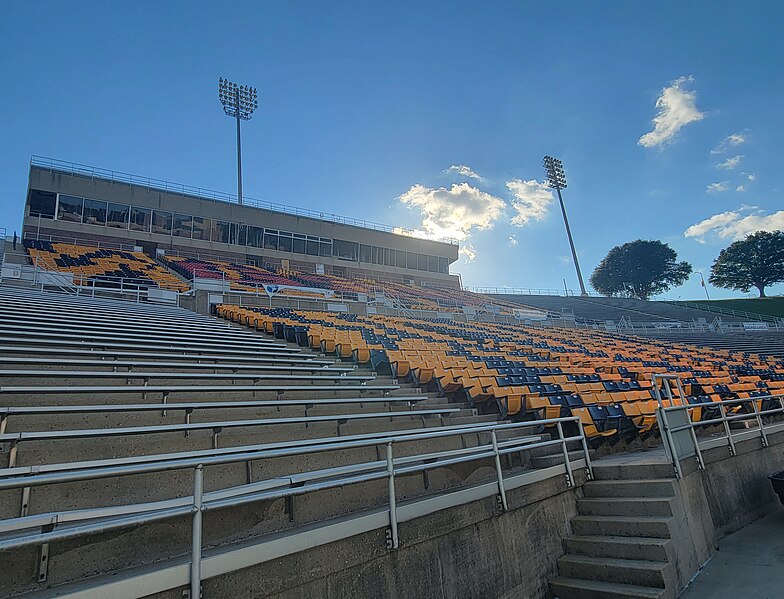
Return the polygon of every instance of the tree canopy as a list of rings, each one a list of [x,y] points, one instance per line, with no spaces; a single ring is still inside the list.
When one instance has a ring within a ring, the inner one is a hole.
[[[748,292],[752,286],[759,290],[759,297],[765,297],[764,287],[780,282],[784,282],[784,233],[780,231],[767,232],[759,231],[733,243],[721,251],[712,266],[709,281],[715,286]]]
[[[640,239],[612,248],[591,275],[590,281],[595,290],[610,296],[633,297],[645,300],[652,296],[684,283],[692,271],[691,265],[685,261],[677,262],[677,253],[667,244],[657,240],[643,240]]]

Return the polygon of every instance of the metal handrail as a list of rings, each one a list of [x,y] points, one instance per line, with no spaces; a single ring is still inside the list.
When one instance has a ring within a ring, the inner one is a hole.
[[[123,172],[33,155],[30,162],[31,167],[43,168],[69,174],[145,187],[170,193],[218,202],[238,204],[238,199],[235,194],[223,192],[141,176]],[[360,219],[342,216],[331,213],[305,209],[243,196],[243,205],[264,210],[329,222],[348,225],[411,237],[420,237],[416,231]],[[445,239],[438,242],[454,245],[459,245],[456,239]]]
[[[784,394],[773,394],[744,398],[737,398],[693,404],[682,397],[680,403],[676,403],[670,394],[669,406],[659,396],[660,406],[657,410],[657,417],[678,478],[683,476],[678,449],[672,437],[678,432],[689,431],[698,465],[702,471],[705,467],[701,446],[717,440],[725,440],[731,456],[736,456],[735,436],[748,437],[749,429],[738,435],[732,435],[731,422],[755,420],[763,448],[768,446],[768,434],[771,426],[763,417],[784,414]],[[720,424],[724,427],[724,436],[700,440],[696,433],[698,428]],[[712,409],[718,409],[719,416],[705,420],[693,421],[692,414],[697,409]],[[689,419],[686,424],[671,426],[668,419],[668,414],[679,411],[687,413]],[[775,408],[761,409],[763,401],[778,401],[779,407]],[[743,407],[745,404],[752,409],[743,413],[728,412],[728,408]],[[774,425],[781,429],[782,423],[778,422]]]
[[[449,465],[493,458],[495,463],[497,483],[503,509],[508,509],[500,457],[507,454],[556,445],[561,445],[568,484],[573,487],[575,481],[568,449],[568,442],[581,442],[588,478],[593,475],[587,443],[579,418],[570,417],[528,422],[467,427],[448,431],[410,433],[394,437],[327,444],[316,444],[305,447],[252,452],[224,456],[204,457],[143,465],[113,467],[83,472],[41,474],[12,478],[0,478],[0,490],[25,489],[28,494],[34,486],[188,469],[193,470],[193,495],[180,505],[151,508],[143,504],[139,509],[147,511],[127,512],[114,518],[94,520],[103,514],[98,510],[79,510],[83,525],[57,529],[60,513],[53,514],[49,523],[56,528],[52,531],[25,535],[0,541],[0,550],[6,550],[159,521],[187,514],[192,514],[190,586],[193,597],[200,596],[201,587],[202,529],[202,514],[206,511],[283,497],[288,497],[387,478],[391,548],[397,548],[399,543],[395,482],[396,476],[420,472]],[[294,457],[318,452],[384,446],[386,459],[329,469],[329,477],[325,478],[323,471],[293,475],[272,480],[273,488],[259,489],[261,482],[226,490],[221,498],[203,492],[204,467],[278,457]],[[395,458],[393,452],[393,444],[468,434],[491,432],[491,443],[470,448]],[[558,439],[532,443],[525,439],[498,441],[497,431],[537,427],[555,424]],[[23,517],[1,523],[6,530],[21,530],[42,526],[41,516],[23,521]],[[566,438],[563,432],[563,423],[572,422],[577,426],[578,434]],[[285,488],[275,487],[275,480],[289,485]],[[255,489],[246,493],[242,488]]]

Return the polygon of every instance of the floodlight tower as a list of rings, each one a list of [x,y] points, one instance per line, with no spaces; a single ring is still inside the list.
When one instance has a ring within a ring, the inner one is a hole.
[[[566,180],[561,161],[550,156],[544,156],[543,163],[548,179],[548,186],[556,190],[560,205],[571,251],[575,266],[582,296],[588,296],[585,288],[577,256],[562,196],[561,190],[567,188]]]
[[[257,89],[249,86],[240,86],[221,77],[219,81],[219,97],[226,115],[236,118],[237,140],[238,195],[238,203],[243,205],[242,182],[241,147],[240,120],[250,120],[253,112],[258,108]]]

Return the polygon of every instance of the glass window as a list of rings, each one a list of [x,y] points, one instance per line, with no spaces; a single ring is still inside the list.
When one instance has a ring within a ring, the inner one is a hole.
[[[55,207],[57,194],[53,192],[48,192],[37,190],[30,190],[29,198],[30,216],[53,219],[55,214]]]
[[[151,223],[151,210],[143,208],[131,207],[130,226],[130,230],[149,232]]]
[[[265,229],[264,234],[264,249],[277,250],[278,246],[278,231]]]
[[[306,245],[306,254],[313,256],[319,256],[319,241],[309,238]]]
[[[438,259],[439,265],[438,263],[439,268],[438,272],[445,274],[449,274],[449,262],[448,258],[439,257]]]
[[[387,248],[384,251],[384,264],[387,266],[395,266],[395,250]]]
[[[359,260],[360,262],[371,263],[372,261],[372,253],[371,246],[366,245],[362,244],[360,247]]]
[[[130,207],[126,205],[109,203],[107,213],[107,226],[114,228],[127,229],[129,219]]]
[[[190,215],[175,213],[174,218],[174,223],[172,231],[173,236],[192,238],[193,222],[193,217]]]
[[[58,204],[58,214],[57,218],[60,220],[72,222],[82,222],[82,216],[83,198],[60,194]]]
[[[396,250],[396,267],[401,268],[406,268],[406,252],[401,250]]]
[[[263,248],[263,228],[259,227],[249,226],[247,235],[248,237],[247,245],[252,247],[259,248]]]
[[[238,223],[237,226],[237,237],[236,244],[242,246],[247,246],[247,231],[248,227],[246,224]]]
[[[336,257],[352,261],[356,261],[358,256],[358,243],[337,239],[333,239],[333,253]]]
[[[319,256],[324,257],[332,257],[332,245],[330,242],[326,242],[323,238],[319,247]]]
[[[293,242],[292,237],[290,233],[280,232],[278,242],[278,251],[292,252]]]
[[[410,252],[406,252],[407,257],[407,261],[406,266],[409,269],[416,269],[417,267],[417,254]]]
[[[418,254],[417,257],[417,269],[426,271],[427,269],[427,262],[428,258],[427,256],[422,254]]]
[[[87,199],[84,200],[83,217],[82,223],[105,226],[106,222],[107,203],[103,201]]]
[[[294,253],[305,254],[306,250],[306,240],[304,235],[294,234],[293,239],[293,243],[292,250]]]
[[[211,224],[210,219],[205,219],[201,217],[193,217],[192,230],[192,239],[209,240]]]
[[[171,212],[167,212],[155,210],[154,209],[152,217],[152,232],[154,233],[170,235],[172,233],[173,215]]]
[[[429,272],[438,272],[438,257],[434,256],[428,256],[428,268],[427,268]]]

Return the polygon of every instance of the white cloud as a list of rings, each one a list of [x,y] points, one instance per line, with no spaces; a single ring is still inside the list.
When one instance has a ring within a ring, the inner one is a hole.
[[[717,193],[727,191],[729,187],[729,181],[723,181],[721,182],[717,182],[709,184],[706,188],[706,192],[711,193]]]
[[[755,181],[756,177],[756,175],[752,173],[750,173],[746,175],[748,181]]]
[[[413,186],[398,198],[400,202],[411,208],[418,208],[422,216],[421,230],[428,239],[451,239],[462,240],[467,238],[473,229],[489,229],[503,215],[506,205],[502,199],[482,191],[466,183],[454,184],[448,189],[444,187],[431,188],[418,184]]]
[[[453,173],[463,177],[476,179],[480,181],[484,179],[474,171],[469,166],[463,165],[452,165],[443,171],[442,170],[442,174],[451,174]]]
[[[745,185],[739,185],[736,187],[736,191],[739,192],[745,192],[746,190],[746,189]]]
[[[722,162],[716,164],[716,167],[719,168],[729,170],[736,168],[744,157],[743,155],[736,155],[728,158]]]
[[[707,235],[715,235],[720,239],[730,239],[735,240],[744,238],[748,234],[760,231],[784,230],[784,210],[769,214],[753,206],[743,205],[739,209],[716,214],[691,226],[684,233],[684,237],[696,239],[699,243],[705,243]]]
[[[663,89],[656,102],[657,113],[653,120],[654,129],[640,137],[637,144],[646,147],[652,147],[661,146],[672,141],[679,130],[686,125],[704,119],[705,115],[696,108],[696,92],[684,90],[685,84],[690,83],[694,79],[690,76],[679,78]]]
[[[477,256],[476,248],[470,243],[466,243],[461,245],[459,249],[459,253],[464,259],[466,263],[474,262]]]
[[[564,263],[564,264],[568,264],[572,262],[572,260],[569,256],[563,255],[562,256],[558,256],[558,260]]]
[[[731,147],[734,147],[742,144],[746,142],[747,138],[745,133],[736,133],[728,136],[719,143],[711,152],[711,154],[719,154],[724,152]]]
[[[513,194],[512,206],[516,213],[510,222],[515,226],[522,227],[533,221],[542,220],[546,215],[550,205],[554,198],[553,193],[546,185],[535,180],[524,181],[517,178],[507,182],[506,186]]]
[[[517,246],[520,242],[517,240],[515,235],[512,235],[508,237],[508,245],[511,247]]]

